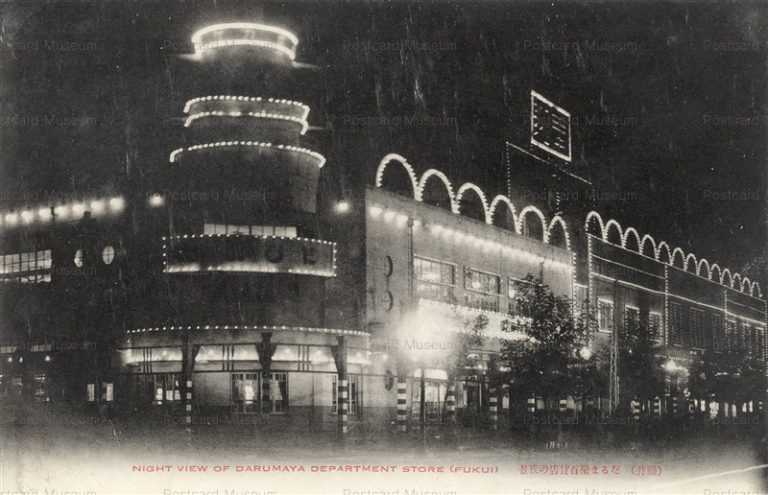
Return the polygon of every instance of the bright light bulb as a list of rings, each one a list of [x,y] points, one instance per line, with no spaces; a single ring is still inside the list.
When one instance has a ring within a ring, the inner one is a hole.
[[[24,223],[28,224],[32,222],[34,218],[34,214],[29,210],[24,210],[21,214],[21,218]]]
[[[338,202],[337,202],[335,206],[334,207],[335,212],[339,214],[344,214],[350,211],[351,206],[348,200],[342,200]]]
[[[37,214],[41,221],[46,222],[50,220],[52,216],[52,214],[50,208],[39,208]]]
[[[85,205],[81,203],[77,203],[72,206],[72,211],[75,216],[82,216],[85,211]]]
[[[14,213],[9,213],[5,215],[5,223],[9,225],[16,225],[18,222],[18,214]]]
[[[109,200],[109,205],[111,209],[115,211],[119,211],[123,209],[125,205],[124,199],[121,197],[115,197]]]
[[[148,201],[150,206],[156,208],[156,207],[160,207],[164,205],[164,197],[161,195],[156,193],[151,195]]]
[[[66,219],[69,215],[69,207],[65,205],[59,205],[54,208],[54,215],[60,219]]]
[[[105,209],[105,206],[104,201],[100,200],[95,200],[91,201],[90,206],[91,210],[94,215],[98,215],[103,213]]]

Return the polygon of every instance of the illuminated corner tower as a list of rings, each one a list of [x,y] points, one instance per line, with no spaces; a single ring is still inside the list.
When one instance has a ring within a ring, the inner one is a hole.
[[[318,237],[317,198],[319,177],[326,158],[300,143],[308,129],[309,106],[293,95],[308,84],[300,80],[293,62],[299,39],[291,32],[271,25],[239,22],[206,26],[192,36],[195,51],[190,93],[184,107],[184,146],[171,151],[167,201],[168,229],[162,240],[162,279],[157,308],[148,310],[156,319],[130,332],[133,355],[126,366],[149,366],[151,377],[142,390],[153,389],[152,403],[173,401],[177,393],[187,412],[198,406],[250,412],[297,412],[314,403],[315,390],[332,391],[346,382],[346,339],[363,338],[362,332],[325,327],[325,282],[336,275],[336,244]],[[135,348],[155,345],[159,337],[168,348],[139,353]],[[331,405],[331,398],[317,400]],[[324,372],[323,384],[315,383]]]

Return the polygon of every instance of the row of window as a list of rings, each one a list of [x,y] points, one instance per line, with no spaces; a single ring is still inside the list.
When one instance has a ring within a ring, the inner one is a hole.
[[[605,332],[612,332],[614,328],[614,309],[612,300],[602,299],[598,299],[597,311],[598,315],[598,326],[600,331]],[[660,312],[650,311],[648,315],[648,331],[652,340],[657,341],[661,341],[662,337],[662,315]],[[633,325],[636,329],[640,324],[640,313],[639,308],[630,305],[626,305],[624,309],[624,318],[623,318],[625,329]]]
[[[35,251],[0,255],[0,279],[4,281],[9,281],[25,283],[29,283],[50,282],[51,269],[52,265],[52,251],[48,249]]]
[[[254,225],[242,225],[216,224],[204,223],[204,235],[231,235],[236,234],[260,236],[274,236],[294,238],[298,236],[296,226],[276,226]]]
[[[0,255],[0,282],[37,283],[50,282],[52,266],[52,249],[41,250],[17,253],[12,253]],[[102,248],[101,256],[102,262],[106,265],[110,265],[116,257],[115,247],[108,245]],[[82,268],[86,261],[83,249],[77,249],[72,260],[73,264],[78,268]]]
[[[761,353],[764,340],[764,331],[762,327],[750,324],[741,320],[729,318],[723,325],[723,315],[712,312],[708,313],[698,308],[689,308],[687,314],[683,305],[676,303],[670,303],[670,344],[687,346],[718,351],[751,351],[755,353]]]
[[[501,296],[505,284],[509,303],[508,312],[515,315],[526,314],[524,300],[520,297],[523,293],[523,286],[530,282],[508,277],[505,282],[502,277],[498,275],[465,267],[463,271],[463,305],[478,309],[497,312],[502,311],[501,304]],[[418,297],[454,304],[458,302],[456,297],[455,290],[457,286],[456,265],[449,263],[421,257],[414,256],[414,272],[416,293]]]
[[[683,305],[676,303],[669,303],[669,331],[671,344],[702,349],[712,349],[716,351],[748,351],[759,352],[763,348],[764,336],[762,327],[752,326],[745,322],[729,319],[723,326],[723,315],[715,312],[707,312],[698,308],[688,308],[687,314]],[[598,326],[602,332],[612,332],[614,328],[614,313],[613,302],[607,299],[598,299]],[[648,316],[648,329],[652,339],[660,342],[662,338],[662,313],[651,311]],[[639,308],[627,305],[624,310],[624,327],[631,325],[639,326],[640,322]]]

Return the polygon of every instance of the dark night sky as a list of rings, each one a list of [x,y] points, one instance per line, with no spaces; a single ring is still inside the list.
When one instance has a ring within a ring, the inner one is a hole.
[[[307,95],[296,95],[313,104],[312,124],[327,128],[314,134],[332,166],[371,181],[378,159],[388,152],[400,152],[419,168],[437,167],[456,180],[474,180],[490,192],[503,192],[502,156],[504,139],[525,140],[529,89],[535,88],[574,114],[574,167],[591,178],[599,191],[624,194],[625,201],[602,201],[597,208],[629,225],[737,270],[763,253],[765,232],[765,114],[768,8],[757,4],[642,4],[433,3],[266,3],[254,8],[252,2],[101,2],[37,3],[27,1],[0,5],[0,96],[3,107],[1,154],[4,196],[8,205],[18,203],[24,191],[107,190],[122,179],[127,162],[131,163],[139,184],[150,181],[154,170],[165,165],[168,151],[179,142],[181,107],[187,96],[178,54],[190,49],[187,43],[192,31],[210,22],[264,18],[294,29],[301,39],[298,60],[318,65],[320,70],[306,70]],[[415,117],[434,124],[414,127],[349,124],[359,117]],[[365,49],[366,42],[405,41],[432,43],[432,48]]]

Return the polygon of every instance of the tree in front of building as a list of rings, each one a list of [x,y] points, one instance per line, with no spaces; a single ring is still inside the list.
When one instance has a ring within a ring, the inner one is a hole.
[[[526,318],[517,320],[511,329],[515,336],[502,341],[500,355],[502,360],[508,364],[507,381],[514,396],[527,398],[533,396],[544,398],[545,403],[575,394],[576,388],[586,383],[583,379],[587,376],[593,377],[585,365],[585,355],[580,351],[588,343],[593,327],[588,313],[584,312],[578,317],[574,318],[572,303],[567,297],[557,296],[540,280],[529,275],[518,296],[518,309]]]
[[[631,401],[636,400],[645,403],[663,395],[665,383],[662,373],[663,360],[660,347],[647,327],[637,320],[626,319],[622,336],[622,340],[619,350],[619,373],[621,396],[620,394],[619,408],[620,412],[629,415],[631,414]]]
[[[487,366],[483,361],[483,357],[480,351],[484,347],[485,339],[485,331],[489,323],[488,317],[482,314],[466,319],[457,314],[453,317],[462,321],[461,331],[456,334],[455,339],[450,351],[446,354],[444,364],[448,377],[448,385],[446,395],[446,403],[456,403],[457,385],[463,381],[472,389],[481,389],[484,383],[485,377],[483,368]],[[481,404],[476,399],[470,406],[474,416],[480,413]],[[454,416],[448,419],[453,420]]]
[[[743,404],[762,399],[766,386],[765,371],[764,364],[757,356],[737,350],[728,350],[721,352],[706,352],[691,374],[690,389],[692,396],[699,398],[713,398],[722,405],[726,403],[736,405],[737,411],[742,411]]]

